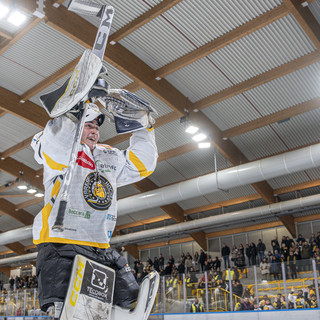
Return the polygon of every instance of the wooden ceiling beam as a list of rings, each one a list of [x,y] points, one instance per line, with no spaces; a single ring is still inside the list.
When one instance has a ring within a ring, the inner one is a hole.
[[[48,77],[21,95],[20,100],[21,102],[25,102],[38,93],[42,91],[54,83],[58,80],[67,75],[74,69],[78,62],[80,58],[81,57],[77,57],[66,65],[58,70]]]
[[[289,13],[288,9],[285,5],[281,5],[273,9],[252,20],[237,28],[232,30],[229,32],[189,53],[162,67],[155,71],[155,77],[163,78],[168,75],[210,54],[217,51],[226,46],[254,32],[259,29],[264,27],[269,24],[283,17]]]
[[[283,194],[287,193],[292,192],[298,191],[311,188],[320,186],[320,179],[316,180],[297,184],[285,187],[279,188],[274,190],[274,194],[276,195]]]
[[[30,144],[32,140],[33,136],[31,137],[30,137],[17,144],[1,153],[0,152],[0,157],[1,159],[5,159],[18,152],[30,146]]]
[[[0,272],[4,274],[8,277],[10,277],[10,273],[11,267],[0,267]]]
[[[0,161],[0,170],[1,170],[13,176],[21,178],[27,183],[33,185],[33,186],[39,188],[37,189],[43,190],[43,185],[41,179],[36,178],[36,171],[20,162],[12,158],[7,158],[7,159]]]
[[[27,197],[34,197],[34,194],[27,193],[25,194],[5,194],[0,195],[0,199],[8,198],[12,198]]]
[[[38,18],[32,18],[31,22],[23,28],[17,32],[12,36],[12,39],[6,39],[5,41],[1,42],[0,49],[0,55],[4,53],[7,50],[25,35],[42,20]],[[36,2],[32,1],[33,2],[35,3]],[[25,0],[27,1],[29,0]]]
[[[293,238],[296,238],[297,236],[295,225],[295,223],[294,219],[292,215],[288,214],[289,215],[284,215],[279,217],[279,219],[289,232]]]
[[[147,219],[145,219],[129,223],[116,226],[115,231],[118,231],[126,229],[131,228],[138,226],[141,226],[154,223],[157,222],[171,219],[171,218],[168,214],[164,214],[166,215],[163,215]]]
[[[192,142],[185,145],[180,146],[176,148],[168,150],[159,154],[158,162],[164,161],[177,156],[193,151],[199,148],[195,142]]]
[[[49,119],[49,117],[45,110],[31,101],[28,101],[23,104],[20,103],[20,96],[0,86],[0,97],[1,95],[0,103],[0,107],[7,112],[12,114],[26,121],[43,129]]]
[[[19,210],[27,207],[32,206],[36,204],[38,204],[44,201],[43,197],[35,197],[35,198],[24,202],[17,205],[15,205],[15,210]]]
[[[129,244],[124,246],[125,251],[127,251],[130,255],[136,259],[139,259],[139,253],[138,246],[135,244]]]
[[[18,242],[13,242],[15,243],[6,244],[5,246],[16,253],[20,255],[26,254],[25,253],[25,248],[22,244]]]
[[[236,127],[231,128],[222,132],[223,137],[229,139],[235,136],[243,134],[247,132],[255,130],[272,124],[278,122],[288,119],[306,112],[314,110],[320,107],[320,97],[318,97],[305,102],[304,102],[272,114],[260,118],[241,125]]]
[[[303,68],[320,61],[320,51],[315,51],[304,56],[292,61],[275,68],[264,73],[247,80],[216,93],[194,103],[193,106],[194,109],[200,110],[213,105],[217,103],[225,100],[249,90],[257,87],[265,83],[281,77],[288,74]]]
[[[0,211],[2,214],[6,214],[13,218],[14,219],[24,224],[25,225],[29,225],[33,224],[34,216],[26,211],[24,210],[15,211],[15,205],[12,203],[6,200],[2,199],[0,199]]]
[[[124,47],[118,43],[112,46],[108,46],[104,59],[135,81],[139,83],[149,91],[164,102],[170,107],[181,115],[184,115],[184,110],[188,99],[172,85],[168,82],[163,80],[159,81],[155,80],[154,75],[154,70]],[[45,11],[46,12],[47,24],[87,48],[91,48],[94,42],[97,29],[91,24],[79,16],[69,11],[63,6],[57,8],[47,5]],[[53,2],[48,0],[47,2],[52,3]]]
[[[309,9],[308,6],[302,6],[301,1],[302,0],[283,0],[283,2],[287,7],[298,22],[302,28],[308,36],[318,50],[320,50],[320,26],[318,22],[312,13]]]
[[[232,206],[234,205],[256,200],[261,199],[261,195],[257,194],[253,194],[251,195],[245,196],[237,198],[219,202],[207,205],[194,208],[190,209],[184,210],[184,214],[187,215],[191,215],[191,214],[204,212],[212,210],[219,208]]]
[[[0,110],[0,117],[4,116],[7,112],[5,110],[1,109]]]
[[[12,34],[9,33],[5,30],[1,28],[0,29],[0,36],[6,39],[10,40],[14,39],[13,38]]]
[[[112,42],[117,42],[136,30],[144,25],[148,23],[170,9],[174,6],[181,2],[183,0],[164,0],[146,12],[114,33],[109,37],[109,42],[114,43]]]
[[[18,184],[18,182],[14,181],[12,182],[6,183],[6,184],[0,187],[0,193],[5,192],[17,186]],[[1,171],[1,166],[0,169]]]

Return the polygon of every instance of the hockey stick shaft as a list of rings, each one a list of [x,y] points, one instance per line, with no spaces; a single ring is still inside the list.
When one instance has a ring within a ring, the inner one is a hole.
[[[81,138],[85,121],[85,117],[88,107],[88,103],[85,103],[85,107],[81,118],[78,123],[75,135],[75,139],[73,143],[69,162],[68,169],[64,177],[63,184],[61,188],[61,197],[55,222],[53,226],[52,225],[52,230],[57,231],[64,231],[64,219],[66,208],[68,203],[69,189],[71,182],[74,170],[76,163],[78,151],[78,147],[80,143]]]
[[[52,226],[52,230],[62,232],[64,229],[64,222],[65,212],[67,208],[69,193],[69,189],[74,172],[74,170],[76,163],[78,146],[79,146],[84,124],[87,107],[86,107],[83,113],[82,117],[79,121],[72,149],[67,172],[64,178],[63,184],[61,190],[62,193],[56,218],[54,225]],[[101,20],[93,47],[93,53],[99,57],[102,61],[103,58],[109,34],[114,13],[114,10],[112,6],[103,6],[101,9]]]

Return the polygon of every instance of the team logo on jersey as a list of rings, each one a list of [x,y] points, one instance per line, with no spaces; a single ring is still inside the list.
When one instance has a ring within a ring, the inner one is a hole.
[[[83,186],[83,196],[85,200],[89,206],[96,210],[107,210],[110,206],[112,201],[113,193],[113,189],[110,183],[105,177],[100,175],[100,178],[97,182],[96,177],[96,173],[92,172],[86,176]]]

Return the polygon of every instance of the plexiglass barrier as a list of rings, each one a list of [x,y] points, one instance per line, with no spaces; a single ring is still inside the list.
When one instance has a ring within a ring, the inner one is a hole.
[[[264,260],[256,265],[245,268],[232,267],[226,270],[211,270],[171,276],[162,276],[150,319],[163,319],[163,314],[170,313],[211,312],[295,309],[318,308],[319,294],[319,286],[320,260],[311,259],[305,260],[297,260],[289,257],[281,262],[274,260]],[[31,317],[36,320],[44,317],[41,313],[37,296],[37,289],[27,289],[2,293],[0,297],[0,319],[15,317]]]

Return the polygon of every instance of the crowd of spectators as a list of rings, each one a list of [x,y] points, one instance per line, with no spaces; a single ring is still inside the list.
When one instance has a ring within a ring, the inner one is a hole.
[[[159,257],[148,258],[145,265],[138,259],[134,263],[134,272],[138,282],[141,283],[144,277],[153,270],[157,270],[162,276],[166,276],[166,284],[167,292],[171,292],[173,298],[177,285],[182,279],[184,273],[188,298],[197,290],[202,302],[206,304],[207,295],[205,294],[207,286],[209,303],[213,298],[213,294],[229,291],[229,278],[232,283],[232,291],[239,299],[236,305],[236,310],[269,310],[287,308],[285,297],[280,294],[274,298],[266,296],[259,302],[253,295],[251,286],[244,289],[240,281],[247,267],[256,266],[263,280],[282,280],[281,262],[284,262],[286,278],[296,279],[298,272],[312,270],[311,258],[315,259],[317,268],[320,274],[320,231],[317,235],[313,234],[308,239],[299,234],[296,240],[284,235],[281,240],[273,239],[270,244],[271,250],[267,251],[265,244],[260,238],[257,243],[252,242],[245,245],[241,244],[234,244],[231,249],[224,242],[221,249],[221,256],[212,257],[202,250],[192,256],[188,251],[187,255],[183,253],[177,261],[171,254],[167,262],[161,253]],[[297,293],[291,292],[288,297],[289,304],[288,308],[313,308],[317,303],[314,289],[308,288]],[[206,272],[207,279],[199,273]]]
[[[26,289],[37,288],[38,286],[37,277],[35,276],[27,276],[29,275],[21,277],[17,276],[13,277],[12,275],[9,280],[10,290],[17,290]]]

